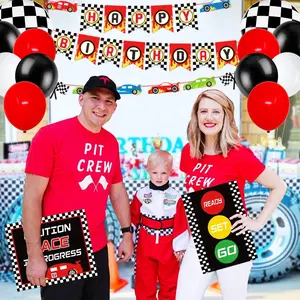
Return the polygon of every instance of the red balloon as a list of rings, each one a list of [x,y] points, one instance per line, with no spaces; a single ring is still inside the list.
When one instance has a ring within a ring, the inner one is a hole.
[[[238,44],[238,56],[240,60],[244,57],[248,55],[253,53],[257,53],[264,54],[272,59],[273,58],[280,53],[280,47],[277,39],[272,33],[265,29],[258,28],[254,28],[244,34],[241,38]]]
[[[273,82],[267,81],[259,84],[253,88],[248,97],[247,108],[248,106],[248,112],[251,119],[256,125],[262,129],[269,131],[277,128],[284,122],[287,117],[290,107],[290,103],[288,95],[284,88],[280,84]]]
[[[22,59],[24,57],[30,54],[35,53],[40,53],[46,55],[54,61],[56,54],[56,47],[53,39],[50,34],[43,30],[38,28],[31,28],[33,29],[28,29],[21,33],[17,39],[14,45],[13,53]]]
[[[41,89],[36,85],[30,82],[23,81],[15,84],[10,87],[5,95],[3,105],[5,114],[10,123],[18,129],[25,131],[29,130],[35,127],[42,119],[45,113],[46,109],[46,100],[44,95]]]

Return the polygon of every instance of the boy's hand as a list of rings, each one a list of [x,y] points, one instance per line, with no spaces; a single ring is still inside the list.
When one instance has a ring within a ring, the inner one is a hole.
[[[174,254],[176,258],[179,262],[181,262],[184,256],[185,252],[185,250],[181,250],[181,251],[174,252]]]

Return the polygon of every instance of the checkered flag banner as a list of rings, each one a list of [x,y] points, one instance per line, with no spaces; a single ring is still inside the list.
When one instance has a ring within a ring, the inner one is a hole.
[[[198,29],[198,21],[197,8],[197,4],[195,3],[185,3],[181,4],[176,4],[174,5],[175,9],[175,20],[176,28],[177,32],[178,32],[186,27],[191,27],[195,29]]]
[[[81,4],[81,14],[80,27],[80,31],[82,31],[90,27],[94,27],[95,29],[101,33],[102,33],[103,15],[104,10],[104,6],[103,5],[91,4],[90,3],[86,4],[82,3],[84,4]]]
[[[158,66],[167,72],[168,68],[168,54],[169,48],[168,43],[148,43],[150,42],[146,43],[145,56],[145,70],[146,70],[154,66]]]
[[[70,87],[70,86],[65,85],[63,82],[58,82],[55,88],[55,91],[59,92],[61,94],[66,95],[66,94],[68,91]]]
[[[150,6],[139,6],[136,5],[132,6],[128,6],[127,10],[128,12],[128,33],[130,33],[136,30],[137,29],[141,29],[148,33],[150,33],[150,26],[151,28],[150,21]]]
[[[234,78],[232,74],[233,73],[224,73],[226,74],[220,77],[219,78],[221,82],[224,86],[229,85],[233,80],[234,82]]]
[[[206,67],[213,69],[211,70],[215,70],[215,47],[213,42],[209,43],[193,43],[192,46],[192,70],[194,71],[203,66],[208,66]]]
[[[262,0],[253,4],[246,12],[242,20],[241,25],[241,33],[243,34],[250,30],[254,28],[260,28],[265,29],[273,33],[276,28],[280,25],[288,21],[296,21],[300,22],[300,15],[298,11],[290,3],[286,1],[276,0]]]
[[[71,33],[73,32],[57,29],[56,29],[54,33],[54,39],[56,46],[56,50],[57,54],[59,52],[63,54],[71,61],[72,57],[77,37],[77,33]]]
[[[98,60],[97,64],[100,65],[106,62],[111,62],[118,67],[120,67],[122,49],[122,45],[123,43],[121,40],[105,38],[101,38],[100,41],[98,56]]]
[[[51,36],[53,27],[52,28],[52,23],[48,14],[46,10],[39,4],[33,1],[27,0],[14,0],[12,1],[7,1],[1,5],[0,14],[0,20],[10,23],[17,27],[21,33],[28,29],[33,28],[38,28],[47,31]]]

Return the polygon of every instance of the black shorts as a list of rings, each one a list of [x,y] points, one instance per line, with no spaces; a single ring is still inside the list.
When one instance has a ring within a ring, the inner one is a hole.
[[[44,300],[109,300],[110,296],[110,283],[108,261],[108,250],[106,245],[106,247],[94,253],[94,256],[97,268],[98,276],[90,278],[77,280],[65,283],[59,284],[43,287],[41,287],[41,299]]]

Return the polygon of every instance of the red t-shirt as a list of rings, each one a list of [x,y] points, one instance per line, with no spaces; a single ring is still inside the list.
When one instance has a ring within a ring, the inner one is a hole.
[[[119,151],[119,146],[117,140],[113,135],[103,128],[99,133],[93,133],[82,126],[77,117],[51,124],[40,129],[33,139],[28,156],[26,166],[25,172],[49,178],[49,182],[44,195],[43,204],[43,216],[47,216],[85,208],[93,249],[93,251],[97,251],[103,248],[107,243],[105,224],[107,200],[111,185],[122,181],[122,176],[120,168]]]
[[[238,184],[245,208],[246,209],[244,194],[244,186],[246,180],[251,183],[262,173],[266,166],[258,160],[250,149],[243,146],[231,149],[226,158],[221,154],[213,155],[205,155],[200,159],[190,158],[190,147],[189,143],[183,147],[181,157],[180,166],[180,170],[187,174],[186,175],[185,185],[188,192],[191,187],[195,191],[214,186],[231,181],[236,180]]]

